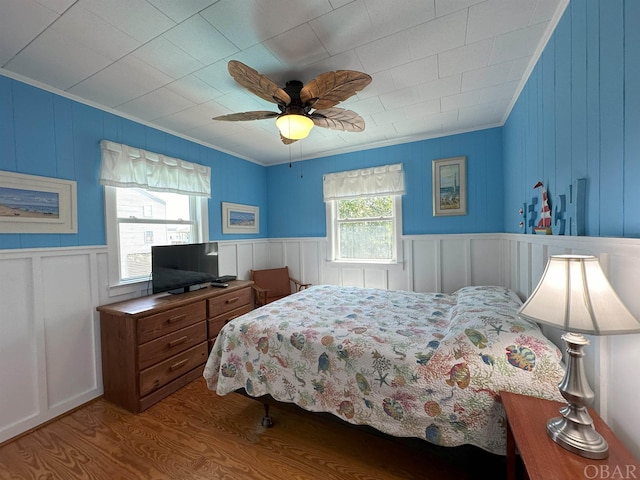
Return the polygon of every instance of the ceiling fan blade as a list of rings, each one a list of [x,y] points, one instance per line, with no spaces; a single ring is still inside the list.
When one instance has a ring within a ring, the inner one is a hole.
[[[297,141],[297,139],[290,139],[286,137],[285,137],[281,134],[280,133],[280,137],[283,143],[283,144],[288,145],[293,143]]]
[[[231,60],[228,64],[228,70],[231,76],[241,85],[259,97],[267,101],[283,105],[288,105],[291,101],[290,96],[281,88],[266,76],[259,73],[254,69],[236,60]]]
[[[213,120],[232,121],[245,121],[258,120],[272,118],[276,117],[280,114],[276,112],[266,111],[250,111],[239,113],[229,114],[216,117],[213,117]]]
[[[331,108],[324,110],[317,110],[310,115],[315,125],[321,127],[337,130],[351,132],[362,132],[365,128],[365,123],[363,118],[355,112],[340,108]]]
[[[350,70],[339,70],[334,72],[326,72],[320,75],[305,85],[300,93],[300,97],[304,105],[306,105],[318,110],[326,110],[347,99],[364,88],[371,82],[372,78],[368,75],[364,73]]]

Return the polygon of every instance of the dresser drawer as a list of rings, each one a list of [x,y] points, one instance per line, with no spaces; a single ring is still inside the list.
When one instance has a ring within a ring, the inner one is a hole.
[[[253,309],[251,305],[245,305],[238,308],[230,311],[216,317],[208,319],[208,338],[211,339],[217,336],[220,331],[225,324],[231,320],[239,316],[249,312]]]
[[[205,301],[201,301],[195,303],[180,307],[175,308],[171,310],[138,319],[137,332],[138,343],[141,344],[201,321],[205,320],[206,316],[206,306]]]
[[[140,397],[144,396],[150,393],[202,364],[206,362],[208,354],[207,343],[205,342],[190,349],[172,357],[140,372]]]
[[[138,346],[138,359],[139,369],[142,370],[163,360],[205,341],[207,337],[206,323],[204,321],[179,330]]]
[[[249,287],[216,296],[207,300],[208,306],[208,317],[213,318],[246,305],[251,305],[252,301],[252,289]]]

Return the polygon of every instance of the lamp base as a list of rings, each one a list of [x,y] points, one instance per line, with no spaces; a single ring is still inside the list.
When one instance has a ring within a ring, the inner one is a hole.
[[[595,459],[606,459],[609,455],[608,443],[592,426],[574,422],[564,417],[557,417],[548,421],[547,426],[547,432],[552,440],[564,448],[576,454],[586,458]]]
[[[567,400],[568,404],[560,409],[561,417],[553,418],[547,422],[547,432],[554,441],[564,448],[580,456],[592,459],[603,459],[608,457],[608,443],[594,428],[592,419],[585,405],[592,402],[594,394],[588,384],[583,365],[583,347],[590,342],[581,334],[567,333],[562,336],[567,345],[567,368],[563,379],[559,386],[562,396]]]

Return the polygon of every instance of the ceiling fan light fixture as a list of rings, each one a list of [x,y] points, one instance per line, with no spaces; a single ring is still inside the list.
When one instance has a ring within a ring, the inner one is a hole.
[[[314,125],[313,119],[305,115],[295,114],[283,114],[278,117],[276,121],[276,125],[283,137],[293,140],[299,140],[307,137]]]

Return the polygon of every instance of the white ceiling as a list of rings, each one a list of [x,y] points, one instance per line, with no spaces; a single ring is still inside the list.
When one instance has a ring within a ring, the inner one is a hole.
[[[255,162],[266,165],[402,143],[501,125],[569,0],[61,0],[0,0],[0,73],[104,109]],[[323,71],[349,69],[370,73],[374,81],[355,96],[337,106],[357,111],[367,122],[364,133],[347,133],[315,127],[308,138],[287,146],[282,144],[273,119],[245,122],[214,122],[213,116],[253,110],[277,110],[276,105],[261,100],[234,82],[227,72],[227,62],[234,58],[252,67],[282,86],[291,79],[307,82]]]

